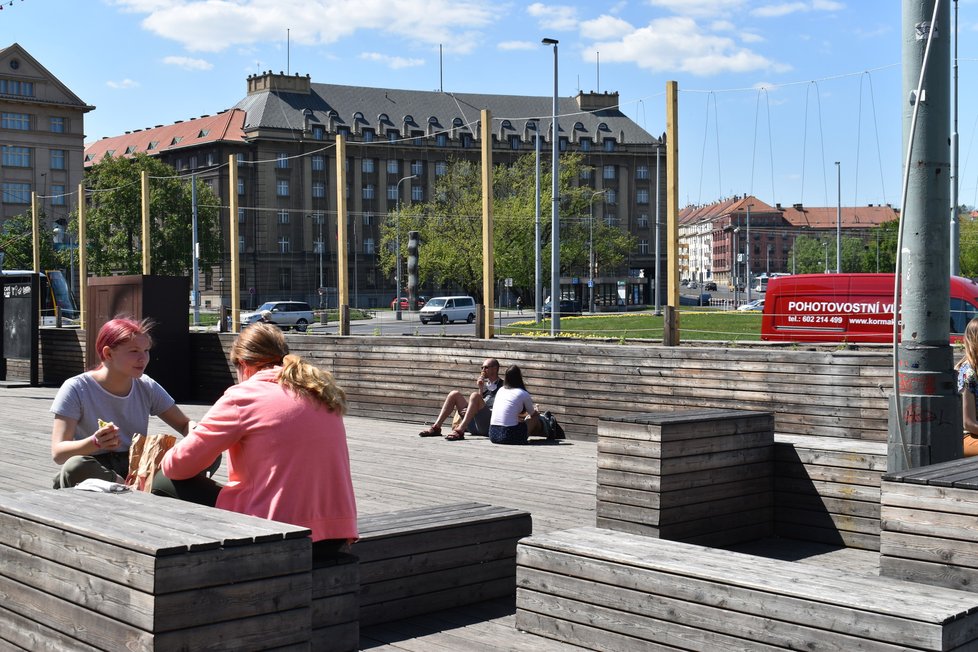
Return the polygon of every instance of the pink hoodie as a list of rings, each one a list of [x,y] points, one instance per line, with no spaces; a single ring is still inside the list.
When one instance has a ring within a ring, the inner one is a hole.
[[[354,539],[358,536],[355,500],[343,417],[308,399],[291,393],[275,381],[280,368],[261,370],[249,379],[228,389],[190,433],[165,455],[162,464],[163,473],[172,480],[187,479],[202,471],[223,451],[228,450],[228,484],[219,492],[216,507],[310,528],[313,541],[325,539]]]

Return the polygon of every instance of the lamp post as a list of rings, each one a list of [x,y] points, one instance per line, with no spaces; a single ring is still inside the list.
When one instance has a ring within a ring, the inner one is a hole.
[[[836,273],[841,273],[841,163],[837,160],[835,164],[837,168],[837,203],[836,254]]]
[[[751,275],[750,252],[752,245],[750,238],[750,232],[751,204],[747,204],[746,209],[746,236],[747,242],[745,254],[746,271],[745,275],[746,279],[746,295],[748,304],[751,300]]]
[[[61,244],[63,248],[68,248],[69,252],[68,285],[69,295],[72,292],[74,280],[74,252],[67,220],[63,218],[55,219],[54,234],[55,243]]]
[[[828,242],[823,241],[824,257],[824,265],[825,273],[828,274],[830,270],[828,264]]]
[[[734,242],[733,269],[734,300],[735,305],[739,305],[740,281],[739,259],[740,255],[739,239],[740,227],[738,226],[733,229]]]
[[[589,268],[588,272],[589,286],[589,312],[593,313],[595,309],[594,296],[595,255],[594,254],[593,231],[593,221],[594,223],[593,208],[594,200],[599,196],[607,192],[607,188],[602,190],[593,192],[589,202]]]
[[[661,309],[660,286],[660,220],[660,164],[661,158],[660,154],[661,142],[661,138],[656,145],[656,182],[655,205],[655,264],[654,283],[655,305],[655,315],[658,316],[662,315]]]
[[[200,326],[200,299],[199,276],[199,253],[200,249],[198,231],[198,208],[197,197],[196,174],[191,174],[192,224],[192,266],[193,310],[194,326]]]
[[[396,311],[396,320],[402,320],[401,299],[401,269],[400,246],[400,225],[399,227],[401,208],[401,184],[405,181],[415,178],[418,175],[410,175],[400,179],[397,184],[396,228],[396,283],[397,287],[395,295]]]
[[[552,227],[551,244],[552,248],[551,267],[551,336],[555,337],[560,331],[560,290],[559,209],[558,205],[559,199],[559,150],[558,146],[559,136],[559,130],[557,117],[558,105],[558,40],[550,38],[543,38],[541,44],[553,46],[553,88],[552,125]]]

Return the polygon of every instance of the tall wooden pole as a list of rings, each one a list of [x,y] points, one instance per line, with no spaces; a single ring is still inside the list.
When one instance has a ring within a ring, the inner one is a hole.
[[[229,268],[231,295],[231,332],[240,332],[240,286],[239,259],[239,220],[238,213],[239,209],[238,190],[238,165],[235,154],[231,154],[228,158],[229,170],[229,194],[230,198],[229,207],[229,242],[230,264]]]
[[[340,134],[336,134],[336,156],[337,238],[337,275],[339,314],[339,335],[350,335],[348,271],[348,250],[346,178],[346,151],[345,137]]]
[[[480,130],[481,150],[482,209],[483,225],[482,233],[483,241],[483,292],[485,308],[482,315],[484,320],[482,331],[484,339],[491,339],[493,335],[494,277],[494,256],[493,239],[494,235],[493,212],[492,125],[491,112],[484,108],[481,112],[481,126]]]
[[[86,315],[88,298],[87,287],[87,211],[85,190],[83,182],[78,184],[78,223],[77,244],[79,259],[78,277],[79,291],[79,323],[82,330],[86,329]]]
[[[667,81],[666,86],[666,170],[667,220],[666,225],[668,278],[666,321],[664,344],[675,346],[679,344],[678,310],[679,300],[678,211],[679,213],[678,126],[678,85],[676,81]]]
[[[141,184],[141,212],[142,234],[142,271],[143,275],[147,275],[151,274],[150,241],[151,236],[150,225],[150,202],[149,179],[148,171],[142,170],[140,174]],[[232,191],[232,197],[235,195]]]

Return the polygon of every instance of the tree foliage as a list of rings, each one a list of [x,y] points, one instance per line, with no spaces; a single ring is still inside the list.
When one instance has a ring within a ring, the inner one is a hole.
[[[90,206],[87,213],[88,265],[90,273],[97,275],[116,273],[136,274],[142,271],[141,171],[146,170],[150,178],[150,213],[152,237],[150,244],[151,268],[155,275],[184,275],[192,268],[192,190],[188,178],[178,178],[173,168],[154,158],[139,154],[132,158],[107,157],[91,168],[86,177],[86,185],[89,190]],[[198,229],[201,262],[204,266],[217,263],[220,253],[220,239],[218,227],[218,207],[220,202],[208,186],[197,181]],[[77,233],[77,213],[68,228]]]
[[[3,269],[33,269],[33,232],[32,221],[30,213],[24,213],[7,219],[0,229],[0,250],[4,252]],[[47,221],[43,213],[39,216],[42,230],[40,237],[40,255],[41,271],[59,268],[61,262],[59,253],[54,250],[52,234],[46,231],[45,225]],[[65,262],[67,259],[67,252],[65,252]]]
[[[866,238],[861,238],[844,235],[841,240],[842,260],[841,271],[845,273],[864,272],[893,272],[895,268],[897,221],[891,221],[874,228]],[[836,238],[801,235],[795,238],[793,252],[789,256],[788,270],[797,273],[820,273],[836,270]]]
[[[416,203],[389,214],[381,236],[381,264],[386,274],[394,275],[396,242],[399,232],[402,258],[406,258],[407,233],[412,230],[420,232],[419,281],[443,287],[456,286],[480,300],[482,296],[482,202],[480,165],[469,161],[455,160],[449,162],[446,173],[437,179],[431,199],[422,203]],[[510,165],[493,166],[494,268],[496,279],[513,278],[513,291],[528,301],[533,298],[535,275],[535,227],[536,197],[535,156],[529,153]],[[561,273],[586,276],[592,231],[596,264],[602,273],[620,268],[635,245],[634,238],[616,227],[607,225],[601,217],[602,194],[586,186],[578,186],[583,164],[583,158],[577,153],[561,156],[560,177]],[[543,285],[549,285],[552,202],[545,199],[541,204],[541,251]],[[549,169],[541,165],[541,195],[549,198],[552,178]],[[590,213],[593,207],[595,217],[592,224]]]

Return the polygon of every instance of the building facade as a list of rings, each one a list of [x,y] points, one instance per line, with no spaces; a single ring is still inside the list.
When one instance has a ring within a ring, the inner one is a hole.
[[[30,213],[32,193],[36,193],[45,230],[50,234],[57,220],[67,219],[70,212],[77,207],[77,189],[83,178],[84,132],[84,115],[95,108],[86,104],[17,43],[0,50],[0,223],[11,217]],[[4,261],[9,266],[30,268],[31,261]]]
[[[107,155],[124,156],[142,152],[159,157],[182,173],[197,173],[228,206],[231,191],[238,194],[241,305],[252,306],[264,300],[287,298],[308,300],[315,305],[336,306],[336,134],[345,137],[351,303],[356,307],[383,307],[396,295],[394,279],[378,267],[381,226],[396,206],[429,200],[437,178],[446,173],[451,159],[480,160],[480,110],[491,110],[494,164],[505,164],[534,151],[536,135],[540,134],[545,165],[550,160],[552,98],[452,93],[315,84],[309,77],[268,72],[247,78],[247,95],[229,110],[175,124],[142,129],[94,142],[86,148],[85,165],[93,165]],[[635,235],[636,245],[620,270],[602,270],[598,295],[618,295],[621,278],[635,279],[626,302],[650,302],[647,286],[654,273],[656,199],[664,222],[665,188],[662,139],[653,137],[618,110],[617,93],[582,93],[558,100],[559,151],[582,153],[587,167],[579,183],[601,193],[593,205],[594,215]],[[212,301],[228,302],[227,263],[202,275]],[[587,270],[565,270],[565,292],[581,298],[587,289],[576,286]],[[238,170],[238,187],[229,189],[228,156],[234,155]],[[421,294],[451,290],[424,287]]]

